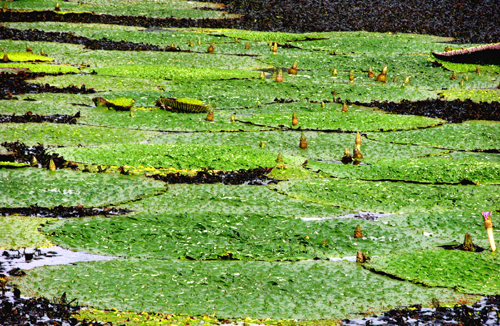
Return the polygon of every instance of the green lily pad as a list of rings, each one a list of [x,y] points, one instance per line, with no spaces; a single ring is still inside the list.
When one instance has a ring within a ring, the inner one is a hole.
[[[166,144],[198,144],[221,145],[239,145],[250,146],[253,148],[260,148],[262,140],[265,145],[264,150],[268,150],[276,153],[282,153],[288,155],[305,157],[309,160],[324,160],[329,161],[340,160],[344,153],[345,148],[351,148],[354,146],[356,134],[311,132],[304,132],[309,148],[300,150],[299,145],[301,134],[293,131],[269,131],[267,132],[251,132],[227,133],[222,135],[211,133],[192,133],[188,134],[174,133],[162,134],[154,139],[149,143]],[[440,150],[425,146],[412,146],[395,144],[367,139],[363,139],[362,148],[362,152],[365,158],[373,162],[381,159],[394,157],[403,158],[412,158],[432,154],[437,154],[442,151]]]
[[[498,192],[499,186],[473,185],[466,186],[460,185],[429,185],[398,182],[367,181],[343,179],[316,179],[312,181],[294,181],[284,182],[269,187],[281,193],[300,199],[323,204],[336,206],[355,210],[384,212],[388,213],[407,212],[422,212],[471,209],[479,210],[496,209],[500,196]]]
[[[500,102],[500,89],[477,89],[453,88],[451,89],[442,91],[440,94],[444,97],[445,100],[452,101],[458,99],[463,100],[470,99],[476,102]],[[500,86],[500,80],[499,83]]]
[[[311,217],[331,217],[340,216],[354,211],[348,209],[335,207],[299,200],[280,194],[265,187],[244,185],[232,186],[225,186],[221,184],[202,184],[198,185],[174,184],[169,186],[169,191],[160,196],[144,199],[138,202],[128,204],[126,208],[139,212],[170,213],[194,213],[202,211],[223,214],[231,213],[237,215],[256,213],[264,216]]]
[[[369,133],[368,138],[375,139],[387,142],[394,142],[402,144],[416,144],[426,146],[431,146],[441,148],[464,150],[472,150],[479,149],[483,150],[496,149],[500,149],[500,134],[498,130],[500,123],[495,121],[469,121],[459,124],[447,124],[438,128],[392,132],[388,133]]]
[[[291,105],[286,109],[276,113],[255,114],[249,117],[244,116],[237,118],[239,120],[272,127],[276,128],[280,126],[285,126],[291,128],[296,128],[320,130],[364,131],[385,131],[405,129],[414,129],[422,127],[436,126],[444,123],[444,120],[416,116],[387,114],[382,111],[351,105],[346,112],[342,112],[342,104],[328,104],[323,108],[318,104],[313,104],[301,103],[297,106]],[[297,126],[292,126],[292,110],[297,116],[299,122]],[[272,112],[272,105],[267,109]]]
[[[41,225],[53,219],[33,217],[22,217],[14,215],[15,216],[0,216],[0,230],[2,237],[0,240],[0,249],[19,249],[24,247],[27,248],[39,248],[52,246],[52,244],[43,234],[38,231]]]
[[[381,255],[402,250],[420,250],[432,248],[449,242],[452,235],[441,233],[436,229],[440,226],[454,227],[463,231],[463,220],[458,217],[445,224],[445,219],[438,214],[408,214],[404,216],[388,217],[375,221],[369,221],[351,218],[304,220],[277,215],[265,215],[273,211],[267,208],[259,209],[255,207],[255,212],[244,212],[243,207],[235,206],[231,213],[212,213],[205,204],[197,211],[180,213],[170,205],[161,212],[154,211],[110,219],[98,217],[83,219],[65,220],[52,224],[43,230],[48,234],[53,234],[52,241],[63,247],[100,254],[128,257],[171,259],[223,260],[227,259],[277,261],[315,259],[327,259],[336,257],[355,256],[358,250],[370,255]],[[364,238],[353,238],[353,232],[357,225],[361,226]],[[297,209],[292,200],[287,200],[283,213]],[[313,213],[303,208],[302,213]],[[194,198],[197,205],[203,202]],[[276,200],[281,196],[270,195]],[[163,204],[165,199],[155,201]]]
[[[500,260],[497,254],[488,250],[482,253],[477,253],[453,250],[431,250],[393,254],[387,256],[374,258],[367,266],[370,270],[381,272],[427,286],[432,287],[443,287],[452,288],[460,292],[487,295],[496,295],[500,293],[500,281],[494,275],[500,266]]]
[[[88,12],[94,12],[98,14],[124,15],[137,16],[160,17],[191,18],[213,18],[234,17],[234,15],[224,13],[220,11],[200,10],[194,9],[197,7],[212,7],[217,8],[216,4],[202,2],[173,0],[151,1],[135,3],[129,3],[116,0],[105,1],[103,0],[92,0],[79,3],[75,2],[60,2],[60,14]],[[41,1],[25,1],[9,2],[7,6],[10,9],[49,10],[54,10],[56,2],[51,0],[43,0]]]
[[[11,61],[18,62],[22,62],[39,61],[50,62],[54,61],[54,58],[49,57],[27,52],[10,52],[0,51],[0,58],[4,58],[4,55],[7,54],[8,59]]]
[[[14,170],[0,169],[0,207],[28,207],[36,204],[43,207],[52,207],[60,205],[67,206],[76,206],[80,204],[87,206],[100,206],[123,202],[162,192],[165,188],[164,183],[141,177],[128,177],[117,175],[89,173],[85,173],[68,170],[51,171],[43,169],[32,169]]]
[[[130,130],[124,129],[119,131],[108,128],[87,126],[70,125],[46,123],[36,124],[18,124],[11,123],[7,124],[0,124],[0,142],[10,142],[19,141],[28,145],[35,145],[39,143],[46,145],[54,145],[75,146],[79,145],[90,146],[102,145],[111,142],[116,144],[125,143],[127,144],[145,141],[157,135],[157,132],[147,131]]]
[[[37,73],[49,73],[53,74],[64,73],[79,73],[80,71],[78,68],[70,66],[56,65],[39,64],[25,63],[0,63],[0,68],[24,68],[29,69],[30,72]]]
[[[479,65],[475,64],[459,63],[451,62],[439,59],[438,59],[431,54],[430,53],[428,61],[437,63],[445,68],[450,71],[461,72],[476,72],[476,68],[479,67],[482,72],[500,73],[500,65]]]
[[[500,169],[500,162],[490,162],[482,160],[477,160],[471,157],[462,159],[453,159],[437,157],[429,157],[409,160],[407,159],[386,159],[377,161],[375,164],[367,165],[348,165],[319,162],[309,162],[307,166],[314,170],[320,170],[335,177],[342,178],[373,180],[389,180],[409,181],[435,183],[459,183],[463,182],[487,184],[500,184],[500,176],[498,172]]]
[[[112,145],[93,148],[59,148],[50,150],[56,152],[68,160],[77,162],[110,165],[144,166],[151,167],[172,167],[178,169],[199,169],[206,168],[210,170],[221,170],[228,171],[261,167],[274,167],[278,154],[269,151],[242,146],[183,145],[165,145]],[[286,160],[293,164],[301,164],[305,158],[298,156],[286,156]]]
[[[228,69],[198,68],[189,68],[175,66],[151,65],[131,65],[127,66],[123,65],[124,66],[103,67],[101,68],[89,69],[99,75],[108,75],[125,77],[163,79],[172,80],[192,80],[229,79],[254,78],[258,77],[258,73],[244,70]]]
[[[68,298],[78,298],[79,303],[101,309],[115,309],[140,312],[146,309],[171,313],[189,312],[194,315],[215,315],[233,318],[251,316],[261,318],[344,318],[368,309],[375,312],[401,305],[421,304],[430,305],[431,299],[436,298],[444,303],[456,301],[457,293],[446,289],[429,289],[406,282],[397,281],[371,273],[347,262],[321,262],[309,261],[293,263],[241,262],[193,262],[127,259],[102,262],[91,262],[65,266],[47,266],[31,270],[17,282],[23,294],[30,296],[60,297],[64,291]],[[318,300],[319,290],[322,294],[322,300]]]

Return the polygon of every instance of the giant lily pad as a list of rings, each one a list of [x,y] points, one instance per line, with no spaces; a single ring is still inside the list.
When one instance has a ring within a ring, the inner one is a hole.
[[[370,307],[371,311],[379,311],[384,308],[421,303],[429,305],[433,297],[444,303],[453,301],[457,296],[456,292],[445,289],[429,289],[406,282],[397,281],[371,273],[347,262],[334,263],[309,261],[294,263],[248,262],[193,262],[127,259],[84,263],[65,266],[49,266],[32,270],[18,282],[22,293],[28,295],[61,296],[64,291],[69,298],[78,297],[80,303],[103,309],[116,309],[140,312],[146,309],[171,313],[189,312],[195,315],[221,315],[230,318],[249,316],[283,318],[344,318]],[[322,293],[322,300],[318,300],[318,292]]]
[[[295,111],[292,104],[288,108],[277,113],[259,114],[255,114],[250,117],[243,116],[238,120],[250,122],[256,124],[274,127],[285,126],[289,128],[294,128],[322,130],[363,131],[384,131],[434,126],[444,123],[442,119],[434,119],[418,116],[385,114],[385,112],[357,106],[350,106],[347,112],[342,112],[342,104],[325,105],[325,109],[316,104],[298,103],[300,104]],[[299,119],[299,123],[296,127],[291,124],[292,120],[292,109]],[[268,110],[272,112],[272,105]]]
[[[328,205],[332,205],[354,210],[373,211],[378,211],[390,213],[403,212],[417,212],[472,209],[496,209],[500,196],[498,192],[500,186],[452,185],[427,185],[398,182],[366,181],[342,179],[316,179],[312,181],[292,181],[271,186],[275,190],[295,198]]]
[[[370,133],[369,138],[390,142],[394,142],[402,144],[415,144],[434,147],[461,150],[472,150],[479,149],[483,150],[496,149],[500,149],[500,135],[498,131],[500,123],[491,121],[468,121],[461,124],[448,124],[441,127],[422,130],[415,130],[384,133]]]
[[[0,249],[27,248],[38,248],[51,246],[52,244],[46,237],[39,232],[40,225],[51,220],[46,218],[12,216],[11,216],[0,216],[0,232],[2,233],[2,237],[0,240]]]
[[[500,293],[500,282],[494,275],[500,266],[498,255],[492,254],[489,250],[480,254],[471,252],[442,250],[431,250],[429,251],[422,251],[394,254],[382,257],[378,257],[368,264],[368,268],[375,271],[397,276],[415,283],[419,283],[431,287],[445,287],[452,288],[461,292],[488,295],[496,295]]]
[[[334,217],[343,215],[352,211],[352,210],[298,200],[278,193],[261,186],[251,186],[247,185],[227,186],[220,184],[205,184],[197,185],[175,184],[169,186],[169,191],[163,195],[128,204],[126,208],[136,211],[163,213],[194,213],[202,211],[224,214],[229,213],[239,215],[252,213],[262,215],[296,217]]]
[[[87,206],[100,206],[123,202],[162,192],[166,188],[163,183],[142,177],[127,177],[118,175],[85,173],[68,170],[51,171],[40,169],[25,169],[19,171],[0,169],[0,207],[27,207],[35,204],[45,207],[52,207],[60,205],[69,206],[76,206],[80,204]]]
[[[301,137],[301,133],[293,131],[270,131],[266,132],[258,132],[226,133],[222,136],[218,134],[208,133],[184,134],[174,133],[164,134],[152,140],[151,143],[164,144],[199,144],[222,145],[241,145],[250,146],[258,149],[263,141],[265,146],[264,148],[274,152],[281,152],[288,155],[301,156],[305,157],[309,160],[322,160],[331,161],[340,160],[344,153],[345,148],[351,148],[354,146],[356,135],[352,133],[338,133],[304,132],[309,147],[306,149],[299,148],[299,142]],[[437,154],[443,151],[425,146],[406,146],[385,142],[375,141],[368,139],[362,139],[362,152],[365,158],[372,160],[395,157],[402,158],[418,157],[430,154]]]
[[[314,170],[319,169],[336,177],[345,178],[371,180],[389,180],[409,181],[435,183],[467,183],[500,184],[500,176],[498,172],[500,168],[500,163],[474,159],[475,158],[454,159],[435,157],[409,160],[407,159],[386,159],[378,161],[374,164],[368,165],[347,165],[318,162],[309,162],[308,167]]]
[[[87,145],[99,145],[111,142],[116,143],[138,143],[154,137],[158,133],[149,131],[127,130],[126,129],[118,131],[108,128],[85,126],[44,123],[40,124],[12,124],[0,124],[0,129],[1,133],[0,140],[4,142],[20,141],[28,145],[35,145],[39,143],[46,145],[64,145],[68,146]]]
[[[168,145],[112,145],[93,148],[66,148],[52,149],[68,160],[79,162],[109,165],[117,165],[159,167],[172,167],[176,168],[221,170],[228,171],[244,168],[271,167],[275,166],[278,154],[260,149],[254,149],[244,146],[223,146],[201,145]],[[285,160],[296,165],[302,163],[304,159],[299,156],[286,156]]]

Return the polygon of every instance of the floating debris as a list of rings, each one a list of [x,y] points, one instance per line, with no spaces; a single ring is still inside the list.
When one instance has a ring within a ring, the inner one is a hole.
[[[451,308],[445,307],[441,307],[439,302],[435,301],[432,308],[422,308],[422,305],[414,305],[407,307],[400,307],[386,312],[380,316],[376,316],[359,319],[346,319],[342,320],[342,325],[351,326],[380,325],[433,326],[459,325],[468,326],[496,325],[498,321],[498,316],[497,311],[500,310],[500,296],[496,295],[483,298],[478,302],[471,306],[463,304],[458,304]]]
[[[272,168],[257,168],[248,170],[242,169],[230,172],[218,171],[198,171],[195,176],[172,173],[165,175],[153,175],[149,176],[156,180],[160,180],[169,184],[208,184],[221,183],[225,185],[261,185],[276,184],[277,180],[267,177],[267,174],[271,172]]]
[[[390,102],[386,101],[382,102],[374,101],[370,103],[354,102],[346,101],[350,104],[371,107],[376,107],[385,111],[406,115],[416,115],[425,116],[433,118],[439,118],[454,123],[460,123],[469,120],[483,120],[500,121],[500,102],[493,102],[489,103],[485,102],[478,103],[469,99],[465,100],[460,100],[446,101],[438,99],[415,101],[403,100],[399,102]]]
[[[39,123],[46,122],[55,123],[76,124],[77,122],[76,118],[80,118],[80,110],[74,115],[57,114],[51,115],[47,115],[33,114],[30,110],[24,114],[19,116],[15,114],[9,115],[0,114],[0,123]]]
[[[52,160],[57,168],[69,167],[70,168],[75,168],[78,166],[76,164],[65,160],[64,158],[60,157],[57,153],[49,154],[45,153],[48,148],[40,144],[32,147],[28,147],[23,143],[15,141],[17,142],[4,142],[0,144],[11,152],[12,161],[21,163],[32,164],[35,160],[40,168],[48,168]]]
[[[50,74],[40,73],[32,73],[22,70],[17,70],[16,73],[4,72],[6,71],[0,72],[0,99],[14,99],[13,95],[39,93],[60,93],[83,94],[88,94],[97,92],[92,88],[87,89],[84,87],[80,88],[74,85],[62,88],[57,87],[46,84],[34,84],[25,81],[28,79],[33,79],[39,77],[43,77]]]
[[[103,215],[122,215],[130,213],[132,211],[125,209],[120,209],[112,207],[84,207],[80,205],[78,206],[64,206],[60,205],[51,208],[47,207],[42,207],[35,204],[29,207],[20,207],[12,208],[0,207],[0,216],[7,216],[14,215],[29,216],[53,218],[68,218]]]

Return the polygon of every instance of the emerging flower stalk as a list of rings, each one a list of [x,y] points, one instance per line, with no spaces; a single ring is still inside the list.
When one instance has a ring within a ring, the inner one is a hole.
[[[482,213],[484,220],[484,225],[486,229],[489,241],[490,246],[492,251],[496,251],[496,247],[494,239],[493,230],[493,226],[491,220],[491,212],[482,212]]]

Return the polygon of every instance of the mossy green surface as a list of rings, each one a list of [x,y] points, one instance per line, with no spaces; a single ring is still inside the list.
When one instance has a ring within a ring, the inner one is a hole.
[[[189,68],[173,66],[153,65],[129,65],[131,66],[108,67],[96,68],[94,69],[88,68],[87,71],[95,72],[100,75],[106,75],[139,78],[147,78],[173,80],[199,80],[222,79],[245,78],[258,78],[258,73],[244,70],[203,68]]]
[[[384,212],[388,213],[421,212],[471,209],[478,210],[496,210],[499,204],[500,194],[497,194],[500,186],[472,185],[465,186],[461,185],[431,185],[381,181],[367,181],[343,179],[316,179],[312,181],[295,181],[269,186],[279,192],[303,200],[355,210]]]
[[[282,110],[278,113],[256,114],[250,117],[243,116],[238,118],[239,120],[272,127],[276,128],[280,126],[285,126],[289,128],[296,128],[320,130],[364,131],[383,131],[413,129],[439,125],[444,123],[444,120],[417,116],[387,114],[382,111],[352,105],[348,106],[348,112],[342,112],[342,104],[329,104],[322,108],[317,104],[308,104],[304,103],[299,109],[293,111],[297,116],[300,123],[296,126],[292,126],[292,113],[290,109],[286,110]]]
[[[369,133],[367,138],[388,142],[392,142],[402,144],[415,144],[425,146],[431,146],[441,148],[461,150],[472,150],[479,149],[483,150],[496,149],[500,149],[500,134],[498,130],[500,123],[496,121],[467,121],[467,122],[455,124],[447,124],[439,128],[434,128],[419,130],[402,131],[385,133]]]
[[[309,160],[320,160],[333,161],[340,160],[344,153],[345,148],[352,148],[355,142],[356,134],[350,133],[338,133],[304,132],[309,147],[306,149],[300,149],[299,144],[301,136],[300,132],[267,131],[265,132],[249,132],[227,133],[220,135],[212,133],[194,133],[190,134],[174,133],[163,134],[151,140],[150,144],[198,144],[221,145],[240,145],[249,146],[253,148],[260,148],[261,141],[264,141],[265,145],[264,149],[278,153],[282,152],[285,155],[290,155],[306,157]],[[387,142],[376,141],[367,139],[363,139],[362,150],[365,158],[374,161],[381,159],[394,157],[405,158],[413,158],[433,154],[438,154],[443,151],[425,146],[413,146],[394,144]]]
[[[202,2],[173,0],[149,1],[144,1],[136,3],[128,2],[124,2],[117,0],[106,1],[102,0],[93,0],[84,2],[60,2],[60,14],[73,13],[89,13],[119,15],[158,17],[193,18],[223,18],[223,12],[217,11],[210,11],[196,10],[195,7],[218,7],[214,4]],[[47,0],[41,1],[17,1],[13,2],[7,1],[0,1],[0,4],[6,3],[8,9],[39,10],[54,10],[57,1]],[[234,15],[227,14],[230,18]]]
[[[29,248],[39,248],[52,246],[51,241],[40,232],[38,230],[41,224],[44,224],[53,219],[13,215],[11,216],[0,216],[0,232],[2,236],[0,239],[0,249],[20,249],[24,247]]]
[[[177,131],[208,131],[212,132],[223,131],[250,131],[267,130],[267,128],[246,124],[239,122],[231,122],[230,119],[232,113],[227,111],[216,111],[214,114],[214,121],[206,121],[206,113],[179,114],[157,108],[147,108],[135,107],[132,118],[129,112],[112,112],[105,110],[96,109],[82,112],[79,121],[83,124],[98,126],[118,128],[146,130]]]
[[[50,171],[45,169],[33,169],[14,170],[0,169],[0,207],[28,207],[35,204],[44,207],[52,207],[60,205],[67,206],[76,206],[81,204],[86,207],[101,206],[130,201],[131,200],[158,194],[165,191],[166,186],[161,182],[141,177],[129,177],[109,174],[85,173],[77,171],[65,170]]]
[[[475,102],[500,102],[500,89],[496,88],[497,89],[477,89],[453,88],[449,90],[445,90],[440,93],[444,98],[445,100],[452,101],[457,99],[464,100],[469,99]],[[500,86],[500,79],[499,84]]]
[[[70,66],[56,65],[39,64],[25,63],[0,63],[0,68],[25,68],[34,73],[46,73],[53,74],[64,73],[62,74],[69,73],[79,73],[80,71],[78,68]]]
[[[386,159],[378,161],[374,164],[366,165],[347,165],[331,163],[317,162],[308,162],[307,167],[315,171],[319,170],[338,178],[342,178],[372,180],[390,180],[409,181],[429,183],[453,183],[468,182],[486,184],[500,184],[500,163],[474,159],[472,157],[460,159],[453,159],[437,157],[426,157],[412,160],[404,159]]]
[[[280,196],[271,195],[270,199],[262,202],[262,210],[256,204],[253,211],[245,212],[245,204],[238,205],[237,201],[233,199],[234,207],[225,213],[213,213],[208,205],[199,205],[199,209],[181,213],[171,205],[159,211],[152,209],[148,212],[113,218],[97,217],[59,221],[43,229],[46,234],[53,234],[51,241],[63,247],[89,251],[93,253],[116,256],[166,259],[227,260],[291,261],[354,256],[358,250],[369,255],[382,255],[402,251],[431,249],[444,244],[454,243],[462,239],[465,232],[472,232],[476,244],[485,245],[484,228],[480,223],[480,214],[473,212],[422,213],[388,216],[375,221],[341,218],[309,220],[294,219],[284,214],[294,211],[301,213],[292,200],[285,200],[286,208],[279,214]],[[364,238],[353,238],[353,233],[357,225],[361,226]],[[274,203],[275,212],[265,207],[268,201]],[[203,203],[198,198],[194,198],[191,207]],[[161,199],[155,202],[163,205],[165,200]],[[449,232],[441,232],[444,227]]]
[[[452,250],[431,250],[429,251],[422,251],[394,254],[381,257],[375,257],[366,267],[372,270],[383,272],[416,283],[431,287],[441,287],[452,288],[459,292],[472,293],[486,295],[496,295],[500,293],[500,282],[496,275],[500,266],[500,260],[497,253],[492,253],[489,249],[482,253],[478,253]]]
[[[293,263],[235,262],[191,262],[160,260],[119,259],[106,262],[94,262],[63,266],[49,266],[29,271],[27,276],[18,281],[21,291],[27,295],[61,296],[64,291],[69,298],[78,297],[79,303],[102,309],[116,309],[139,312],[147,310],[177,313],[188,311],[192,315],[214,315],[230,318],[253,316],[280,318],[343,318],[369,309],[374,312],[402,305],[418,304],[429,305],[433,297],[444,303],[458,300],[461,296],[447,289],[428,289],[406,282],[395,281],[369,272],[348,262],[322,262],[308,261]],[[317,298],[321,291],[321,301]]]
[[[500,73],[500,66],[496,65],[481,65],[475,64],[459,63],[451,62],[444,60],[436,58],[431,54],[430,54],[428,59],[430,62],[434,62],[442,66],[448,70],[451,71],[466,73],[475,73],[478,66],[480,68],[481,72],[485,73]]]
[[[170,184],[168,192],[162,195],[127,204],[125,207],[136,212],[147,212],[160,214],[167,213],[194,213],[201,212],[238,215],[247,214],[256,214],[266,216],[306,217],[334,217],[353,212],[353,210],[303,201],[273,191],[264,186],[251,186],[247,185],[227,186],[220,184],[202,184],[198,185],[180,184]]]
[[[120,165],[174,168],[181,169],[199,169],[206,168],[210,170],[221,170],[228,171],[261,167],[273,167],[278,153],[242,146],[187,145],[141,145],[111,145],[92,148],[82,148],[78,147],[53,149],[52,151],[57,153],[69,160],[77,162],[110,165]],[[286,156],[285,159],[291,163],[302,164],[305,158],[299,156]]]
[[[54,61],[54,58],[49,57],[27,52],[17,52],[0,51],[0,58],[2,58],[3,59],[5,54],[7,54],[7,56],[10,61],[17,62],[24,62],[39,61],[50,62]]]
[[[19,141],[29,145],[35,145],[39,143],[50,146],[51,145],[75,146],[79,145],[88,146],[93,146],[106,144],[111,142],[116,144],[125,143],[139,143],[152,138],[158,134],[151,131],[125,130],[119,130],[112,128],[57,124],[48,123],[34,124],[21,124],[9,123],[7,124],[0,124],[0,142],[10,142]]]
[[[109,310],[86,309],[84,310],[80,310],[75,316],[79,321],[88,320],[97,320],[101,322],[107,323],[109,322],[115,324],[127,326],[147,326],[170,325],[177,325],[180,323],[183,325],[198,325],[201,323],[208,325],[215,325],[219,324],[219,320],[214,316],[192,316],[180,314],[176,315],[161,313],[156,313],[140,312],[142,313],[123,311],[119,311],[115,309]]]
[[[337,32],[297,34],[194,28],[148,28],[131,26],[45,22],[5,23],[6,27],[22,30],[33,28],[49,32],[69,32],[89,38],[172,46],[187,52],[92,50],[80,45],[48,42],[0,40],[0,47],[9,52],[22,52],[28,44],[36,53],[45,52],[60,66],[80,73],[40,77],[30,82],[61,87],[84,84],[98,94],[15,94],[20,100],[1,101],[0,114],[81,114],[77,125],[36,124],[0,124],[0,141],[20,141],[30,145],[73,146],[51,150],[73,160],[81,160],[93,172],[36,170],[32,168],[1,170],[4,174],[0,206],[51,205],[114,205],[134,211],[126,216],[84,218],[58,221],[50,226],[56,242],[68,248],[99,253],[149,258],[44,268],[31,272],[23,281],[22,294],[56,296],[68,290],[68,297],[99,308],[216,316],[222,318],[280,318],[328,320],[354,317],[348,313],[376,313],[388,308],[411,304],[429,304],[433,298],[453,304],[465,298],[450,289],[431,289],[377,275],[349,262],[310,261],[306,259],[353,256],[359,251],[383,258],[389,254],[425,252],[443,244],[460,244],[465,233],[471,234],[475,243],[488,247],[480,212],[499,209],[498,185],[484,185],[498,181],[498,122],[473,121],[460,124],[444,124],[438,119],[392,115],[350,105],[345,115],[333,101],[395,101],[460,96],[489,101],[494,99],[499,74],[462,72],[452,81],[450,70],[427,62],[429,51],[446,47],[450,39],[428,35],[352,32]],[[280,165],[268,175],[282,181],[279,185],[264,186],[209,184],[167,184],[143,178],[143,174],[168,173],[192,174],[203,168],[231,170]],[[178,16],[173,10],[188,10],[184,17],[220,17],[223,12],[193,11],[192,7],[214,5],[184,1],[127,3],[101,0],[90,0],[80,6],[75,2],[61,2],[61,15],[96,7],[96,13]],[[206,114],[177,114],[153,107],[155,100],[168,97],[197,99],[215,108],[215,121],[205,121]],[[354,145],[355,133],[323,132],[329,128],[361,133],[365,166],[346,166],[334,164]],[[133,114],[93,106],[92,97],[135,99]],[[8,2],[6,6],[53,10],[56,2],[25,0]],[[304,132],[309,148],[299,149],[300,131],[289,129],[293,111],[299,116],[299,127],[323,130]],[[390,73],[386,85],[366,76],[369,66],[377,73],[387,64]],[[400,213],[370,221],[358,218],[367,211]],[[279,47],[276,56],[269,49],[269,40],[300,48]],[[457,183],[465,178],[480,185],[437,185],[431,183]],[[285,82],[277,83],[271,73],[283,69]],[[165,258],[214,259],[218,261],[172,261]],[[286,71],[297,59],[298,75],[288,75]],[[353,229],[359,224],[365,237],[353,239]],[[361,180],[388,178],[407,182],[380,182]],[[103,174],[92,163],[112,166]],[[31,66],[55,70],[59,66],[37,64]],[[284,165],[276,163],[277,153],[284,153]],[[273,260],[307,260],[296,263],[281,263]],[[130,175],[117,175],[121,164]],[[215,53],[206,53],[210,43],[215,43]],[[354,84],[349,83],[349,71],[354,70]],[[354,218],[339,218],[350,213],[360,213]],[[249,262],[222,261],[235,258]],[[472,284],[472,292],[483,293]],[[411,82],[401,87],[406,76]],[[330,68],[339,70],[333,77]],[[238,121],[230,122],[233,113]],[[266,79],[258,78],[262,70]]]

